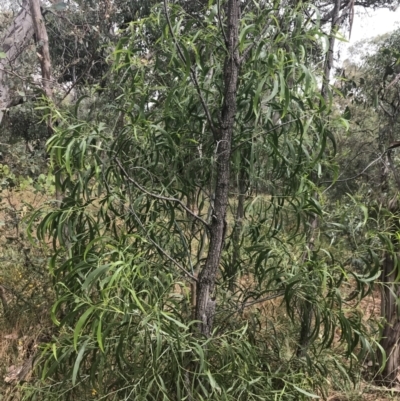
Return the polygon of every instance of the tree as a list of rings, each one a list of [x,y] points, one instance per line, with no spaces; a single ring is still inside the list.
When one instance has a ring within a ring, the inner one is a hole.
[[[113,53],[113,69],[108,81],[118,96],[98,102],[101,92],[78,101],[72,111],[63,111],[49,104],[49,115],[59,123],[48,143],[51,159],[59,171],[63,203],[55,209],[50,204],[32,216],[32,228],[38,218],[42,219],[37,232],[41,240],[53,239],[54,249],[50,265],[58,298],[51,310],[58,332],[41,357],[42,378],[52,378],[51,388],[45,381],[28,390],[45,400],[65,397],[65,392],[83,398],[92,391],[110,399],[260,399],[284,393],[288,399],[309,398],[309,391],[323,391],[322,378],[342,363],[328,354],[334,340],[336,326],[342,327],[343,356],[350,358],[361,340],[362,349],[370,349],[359,314],[343,309],[343,286],[356,286],[358,300],[365,295],[370,275],[350,276],[341,260],[325,249],[323,241],[318,242],[306,264],[301,258],[308,243],[305,234],[310,215],[324,216],[320,204],[312,195],[317,187],[309,177],[319,172],[322,163],[329,165],[325,151],[336,119],[326,120],[329,104],[321,97],[313,67],[314,60],[323,54],[320,39],[325,35],[310,16],[310,3],[268,4],[229,0],[225,5],[215,1],[190,12],[178,4],[156,5],[148,15],[132,22]],[[296,356],[302,319],[296,307],[306,299],[315,317],[309,321],[306,353]],[[271,317],[259,311],[274,299],[284,304],[288,315],[278,317],[287,331],[276,328]],[[232,225],[233,192],[238,188],[241,198],[240,229]],[[247,202],[243,200],[244,187],[256,195]],[[86,108],[100,103],[94,116]],[[322,379],[310,384],[310,373]]]

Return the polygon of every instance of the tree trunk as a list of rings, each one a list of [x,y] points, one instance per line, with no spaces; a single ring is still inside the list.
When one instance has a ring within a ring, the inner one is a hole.
[[[216,177],[215,198],[210,231],[210,240],[207,258],[198,278],[198,286],[196,304],[196,319],[200,322],[198,328],[200,333],[208,337],[212,334],[213,321],[216,304],[214,292],[216,277],[220,263],[222,251],[224,244],[226,229],[226,214],[228,203],[231,149],[237,105],[236,101],[240,61],[238,47],[239,21],[239,0],[229,0],[227,6],[227,54],[224,69],[224,98],[221,113],[219,133],[216,138]]]
[[[30,0],[30,7],[33,26],[36,37],[37,51],[41,67],[42,77],[42,83],[44,92],[47,98],[51,100],[53,98],[53,94],[51,84],[51,64],[49,48],[49,41],[44,19],[41,13],[40,0]],[[49,128],[51,130],[51,123]]]
[[[382,316],[385,320],[385,324],[382,333],[382,337],[380,343],[381,347],[385,350],[386,356],[386,363],[381,375],[381,380],[389,385],[393,385],[395,381],[398,381],[397,377],[400,359],[400,317],[397,310],[397,300],[400,295],[399,285],[395,283],[398,269],[395,265],[394,258],[386,252],[382,268],[382,282],[383,284],[381,298],[381,312]],[[384,363],[382,354],[380,354],[379,362],[380,366]]]
[[[382,283],[381,298],[381,315],[384,320],[384,324],[380,344],[386,355],[386,363],[378,379],[381,382],[390,386],[394,386],[395,382],[399,383],[400,381],[397,377],[400,363],[400,316],[397,303],[400,296],[400,288],[397,278],[399,274],[399,266],[393,253],[385,252],[382,266],[381,279]],[[387,208],[393,215],[388,218],[389,231],[393,234],[392,236],[393,252],[399,252],[399,244],[396,238],[396,234],[399,230],[398,219],[398,211],[397,192],[392,200],[388,201]],[[389,176],[391,170],[396,183],[397,190],[400,190],[400,183],[398,175],[393,166],[391,158],[391,151],[388,151],[385,156],[384,168],[382,172],[382,191],[386,192],[389,188]],[[382,353],[380,351],[378,357],[380,367],[385,362]],[[389,129],[389,142],[393,142],[393,131]]]
[[[49,41],[44,19],[41,12],[40,4],[40,0],[30,0],[30,7],[34,30],[36,38],[37,48],[37,52],[41,67],[42,77],[42,83],[44,94],[49,101],[53,101],[53,93],[51,81],[51,63],[49,47]],[[49,116],[47,123],[47,136],[50,137],[53,135],[53,129],[51,116]],[[56,185],[56,198],[58,201],[62,201],[63,195],[60,189],[60,185]],[[60,177],[58,177],[56,171],[56,180],[60,181]]]
[[[23,0],[22,3],[21,10],[18,14],[15,19],[6,32],[0,43],[0,51],[5,53],[5,57],[0,59],[0,125],[7,109],[13,104],[14,100],[10,93],[10,90],[7,81],[9,75],[13,68],[13,65],[16,61],[18,57],[26,47],[31,39],[34,33],[33,23],[28,0]]]
[[[336,0],[333,11],[331,28],[329,40],[329,47],[327,52],[325,61],[323,78],[323,82],[321,90],[321,94],[326,103],[327,102],[329,93],[328,93],[330,77],[333,66],[333,59],[335,43],[335,36],[339,28],[340,20],[339,16],[341,7],[341,0]]]

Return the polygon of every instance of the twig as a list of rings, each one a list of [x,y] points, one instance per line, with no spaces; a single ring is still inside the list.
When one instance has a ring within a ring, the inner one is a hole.
[[[241,308],[242,311],[243,309],[262,302],[274,299],[280,297],[284,295],[284,292],[280,293],[279,292],[275,294],[253,301],[246,303],[243,304]]]
[[[393,119],[394,115],[389,112],[384,106],[382,101],[380,101],[379,104],[386,115],[391,119]],[[400,75],[399,73],[399,77],[400,79]],[[387,86],[386,91],[388,88]],[[391,85],[390,83],[389,87]]]
[[[400,73],[398,74],[397,74],[395,78],[392,81],[385,89],[386,92],[390,87],[391,87],[395,85],[400,79]]]
[[[355,14],[354,8],[355,4],[355,0],[350,0],[349,3],[348,7],[349,13],[349,39],[350,41],[353,26],[354,18],[354,12]]]
[[[225,45],[229,44],[228,43],[228,39],[227,39],[225,31],[223,27],[221,16],[220,0],[217,0],[217,10],[218,20],[220,27],[221,30],[223,34],[224,38]]]
[[[246,308],[256,304],[259,303],[270,300],[280,297],[284,295],[284,292],[279,292],[277,293],[264,298],[249,302],[243,302],[240,307],[237,308],[226,316],[224,317],[224,321],[228,320],[229,319],[234,315],[238,313],[242,313],[244,310]],[[218,312],[223,314],[223,311]]]
[[[3,312],[6,317],[8,317],[8,303],[7,299],[5,295],[5,289],[1,284],[0,287],[0,298],[3,308]]]
[[[198,282],[198,279],[192,274],[188,271],[177,261],[171,256],[158,244],[151,238],[143,224],[133,208],[130,205],[129,210],[134,216],[141,228],[144,232],[146,236],[148,241],[152,243],[165,257],[173,263],[190,278],[196,282]],[[129,185],[128,187],[128,192],[129,190]]]
[[[254,136],[250,139],[254,139],[267,134],[276,130],[277,129],[289,124],[290,124],[296,121],[295,119],[294,119],[281,124],[280,124],[269,130],[265,132],[261,132],[261,133]],[[246,141],[245,142],[239,143],[237,146],[233,147],[231,151],[232,153],[240,147],[249,142]]]
[[[18,78],[22,80],[22,81],[26,81],[30,80],[30,77],[24,77],[18,74],[12,70],[7,69],[3,67],[4,68],[0,68],[0,71],[2,71],[6,73],[6,74],[10,74],[13,75]]]
[[[199,84],[197,78],[196,72],[192,65],[190,67],[190,73],[191,79],[195,87],[199,97],[201,103],[215,140],[217,140],[219,136],[219,133],[216,127],[214,126],[211,115],[204,98]],[[178,53],[182,61],[186,63],[185,57],[183,52],[174,34],[168,11],[168,0],[163,0],[164,9],[169,30],[178,51]]]
[[[158,199],[170,202],[174,202],[179,204],[184,210],[196,219],[200,221],[205,227],[209,229],[209,227],[208,223],[199,216],[194,213],[186,206],[184,204],[182,201],[176,198],[168,197],[152,193],[148,191],[138,183],[131,177],[129,175],[124,168],[118,158],[114,158],[117,164],[127,179],[136,186],[139,190],[152,197]]]
[[[325,192],[332,187],[332,185],[338,182],[344,182],[352,180],[357,178],[363,174],[364,174],[364,172],[374,164],[382,159],[383,155],[388,151],[386,149],[378,158],[374,160],[366,167],[359,173],[356,175],[355,176],[344,179],[333,181],[325,181],[320,183],[321,185],[327,183],[331,183],[331,184],[328,188],[323,191],[323,193]]]
[[[92,65],[94,58],[94,54],[92,54],[92,56],[85,69],[82,73],[68,89],[65,93],[63,97],[59,100],[58,104],[62,104],[61,103],[69,94],[82,79],[87,72],[89,71],[92,66]]]

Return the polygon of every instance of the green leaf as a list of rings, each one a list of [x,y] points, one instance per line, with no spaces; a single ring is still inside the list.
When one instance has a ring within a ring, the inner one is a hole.
[[[346,108],[343,114],[343,118],[346,120],[350,120],[351,118],[351,112],[349,107],[347,105]]]
[[[104,354],[105,350],[104,352],[103,340],[102,323],[102,315],[100,315],[100,317],[98,321],[96,336],[97,336],[97,340],[99,347]]]
[[[75,386],[80,365],[84,355],[86,349],[87,343],[87,341],[85,341],[79,351],[76,359],[74,365],[72,375],[72,384]]]
[[[73,341],[74,349],[77,350],[77,344],[79,336],[86,322],[89,317],[94,311],[96,306],[92,306],[87,309],[79,319],[74,330]]]
[[[258,118],[260,109],[259,99],[261,94],[264,87],[264,85],[267,79],[267,77],[264,77],[259,83],[254,96],[253,99],[253,111],[256,117],[256,121]]]
[[[90,273],[85,280],[82,286],[82,289],[85,290],[91,285],[102,275],[108,271],[112,265],[111,264],[107,264],[99,267]]]
[[[315,399],[320,399],[321,397],[315,394],[309,392],[293,384],[291,384],[297,391],[306,396]]]
[[[279,90],[279,81],[275,74],[275,78],[273,82],[273,88],[270,94],[265,98],[264,102],[267,103],[274,98],[277,94]]]

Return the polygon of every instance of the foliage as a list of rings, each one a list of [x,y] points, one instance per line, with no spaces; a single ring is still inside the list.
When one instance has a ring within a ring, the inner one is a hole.
[[[356,200],[335,215],[327,215],[328,208],[312,195],[320,189],[309,178],[331,164],[324,152],[334,130],[344,119],[325,119],[329,107],[321,99],[311,60],[322,31],[305,17],[306,4],[280,11],[266,4],[249,6],[241,16],[239,51],[251,50],[240,72],[233,143],[230,206],[236,208],[237,175],[245,169],[250,193],[245,204],[245,218],[238,242],[234,237],[235,215],[228,211],[225,241],[215,295],[214,329],[210,338],[199,336],[193,316],[194,285],[192,280],[203,267],[209,244],[208,226],[212,221],[218,145],[213,139],[211,122],[217,122],[224,91],[225,49],[218,4],[210,3],[207,10],[195,18],[176,5],[170,7],[169,23],[162,8],[155,6],[149,16],[130,23],[129,36],[121,40],[113,55],[113,79],[120,95],[113,103],[114,125],[106,115],[85,119],[85,113],[79,112],[79,100],[73,113],[49,106],[49,114],[58,124],[48,145],[57,184],[65,195],[60,205],[48,205],[32,215],[31,235],[36,220],[41,219],[36,233],[42,241],[52,240],[54,249],[50,264],[57,299],[51,310],[59,334],[44,348],[40,364],[43,381],[27,387],[26,397],[40,400],[101,398],[110,399],[189,399],[202,400],[308,399],[324,393],[329,379],[351,381],[352,364],[372,350],[365,325],[353,305],[367,294],[379,268],[376,255],[368,246],[360,247],[343,240],[340,249],[333,247],[334,239],[318,238],[315,249],[307,249],[306,235],[309,214],[319,214],[324,231],[338,237],[366,226],[365,209]],[[311,305],[308,345],[304,357],[298,354],[298,339],[304,305]],[[363,273],[353,272],[348,260],[362,259]],[[233,248],[240,247],[240,262],[231,266]],[[234,290],[227,290],[233,274]]]

